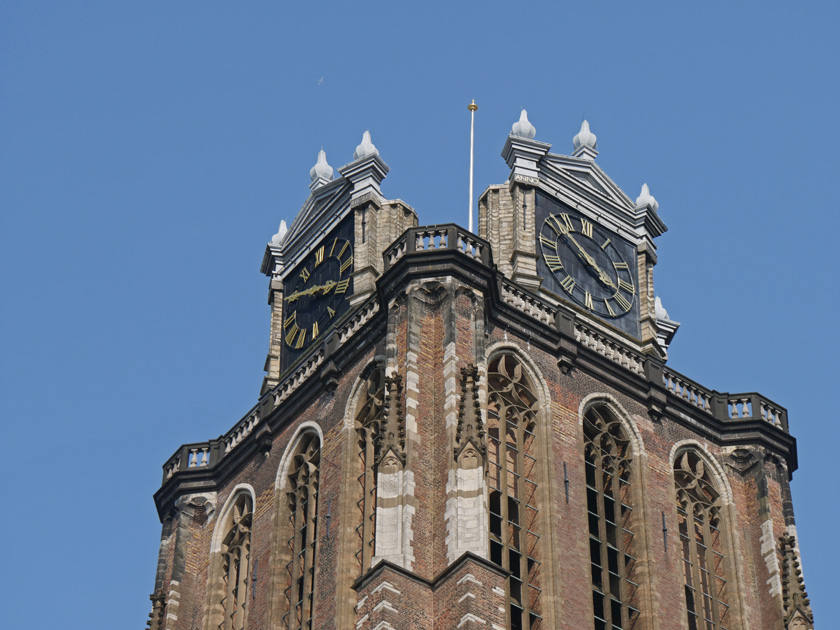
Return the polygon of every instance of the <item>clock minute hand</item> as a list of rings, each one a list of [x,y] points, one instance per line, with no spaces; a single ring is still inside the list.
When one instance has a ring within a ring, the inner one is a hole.
[[[301,297],[314,294],[320,291],[325,295],[329,293],[337,284],[335,281],[330,280],[323,285],[316,285],[307,289],[296,292],[285,298],[285,300],[291,302],[295,301]]]
[[[610,277],[599,267],[594,259],[577,241],[572,235],[566,232],[566,235],[569,239],[577,248],[580,252],[581,256],[586,264],[592,268],[598,274],[598,278],[602,283],[611,288],[615,288],[615,285]]]

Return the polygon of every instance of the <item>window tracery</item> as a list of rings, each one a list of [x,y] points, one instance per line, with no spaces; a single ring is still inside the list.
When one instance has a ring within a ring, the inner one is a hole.
[[[287,580],[285,592],[288,608],[284,620],[284,626],[290,630],[312,629],[313,598],[315,582],[316,542],[320,453],[320,441],[316,434],[306,434],[302,438],[296,450],[288,478],[288,489],[287,494],[291,535],[287,542],[288,552],[290,560],[286,566]]]
[[[385,416],[385,383],[384,370],[376,367],[368,377],[365,384],[363,396],[359,403],[355,419],[359,460],[360,473],[357,478],[361,493],[361,497],[357,503],[360,521],[356,531],[359,538],[359,548],[356,553],[360,575],[370,567],[375,548],[376,467],[382,426]]]
[[[487,457],[488,461],[490,560],[510,572],[506,585],[508,626],[513,630],[536,630],[541,624],[539,578],[541,565],[537,548],[539,544],[535,444],[534,430],[538,419],[539,401],[523,371],[522,365],[514,356],[502,354],[490,362],[488,369]]]
[[[722,523],[722,503],[721,496],[709,473],[707,465],[697,453],[689,450],[677,455],[674,470],[680,543],[682,552],[685,599],[690,630],[725,630],[730,624],[728,587]]]
[[[619,419],[606,407],[589,407],[584,416],[584,448],[593,604],[595,630],[628,630],[637,626],[640,613],[638,607],[638,584],[636,580],[636,558],[634,554],[633,507],[632,491],[633,475],[629,440],[625,429]]]
[[[221,545],[222,577],[224,592],[221,603],[224,614],[222,622],[218,626],[219,630],[243,630],[247,614],[249,582],[251,535],[253,508],[251,496],[243,493],[236,498],[228,517],[229,523]]]

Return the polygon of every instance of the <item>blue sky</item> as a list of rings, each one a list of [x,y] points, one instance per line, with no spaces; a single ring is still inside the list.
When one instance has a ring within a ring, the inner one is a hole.
[[[584,115],[599,138],[599,165],[634,199],[646,181],[670,230],[658,240],[657,290],[672,318],[681,322],[668,365],[710,388],[731,392],[758,391],[788,408],[800,455],[793,490],[806,579],[819,625],[829,624],[838,546],[821,542],[836,534],[839,511],[833,463],[840,434],[828,393],[838,390],[838,209],[833,187],[838,167],[838,7],[832,3],[666,3],[401,3],[41,2],[0,3],[0,256],[2,289],[0,387],[3,439],[4,626],[13,627],[142,628],[150,605],[160,527],[152,500],[164,462],[181,443],[208,440],[226,431],[257,400],[268,337],[267,281],[258,271],[265,245],[283,218],[290,222],[308,194],[308,172],[322,146],[334,168],[347,163],[366,128],[391,170],[382,191],[417,208],[421,223],[466,222],[470,98],[476,100],[476,190],[504,181],[507,171],[499,152],[521,107],[527,108],[540,140],[567,154]]]

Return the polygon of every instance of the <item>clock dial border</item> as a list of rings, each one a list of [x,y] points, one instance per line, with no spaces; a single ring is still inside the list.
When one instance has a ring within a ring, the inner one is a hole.
[[[543,287],[565,300],[573,302],[576,306],[638,338],[640,333],[636,249],[634,245],[583,214],[543,194],[537,194],[535,232],[538,272],[544,279]]]
[[[349,308],[349,299],[353,292],[354,252],[354,222],[351,214],[322,240],[284,279],[282,336],[281,369],[285,369],[323,337]]]

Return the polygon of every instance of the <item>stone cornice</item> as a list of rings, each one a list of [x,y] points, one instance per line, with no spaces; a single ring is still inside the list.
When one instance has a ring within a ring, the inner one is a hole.
[[[161,519],[172,507],[177,496],[187,492],[201,492],[218,488],[259,452],[267,453],[273,438],[322,395],[333,390],[339,378],[384,337],[388,305],[414,281],[450,277],[466,284],[486,296],[488,321],[520,341],[556,357],[561,371],[578,370],[647,406],[654,421],[666,419],[686,427],[720,446],[760,444],[786,459],[790,473],[797,468],[796,441],[787,431],[787,413],[782,407],[756,393],[730,394],[709,390],[664,366],[662,362],[629,346],[617,335],[589,326],[563,305],[555,306],[502,276],[493,264],[488,244],[455,225],[411,228],[386,251],[385,273],[377,280],[377,293],[345,315],[319,345],[313,347],[285,372],[277,386],[262,396],[256,405],[226,435],[208,442],[184,445],[164,464],[164,480],[155,497]],[[305,387],[315,379],[318,387]]]

